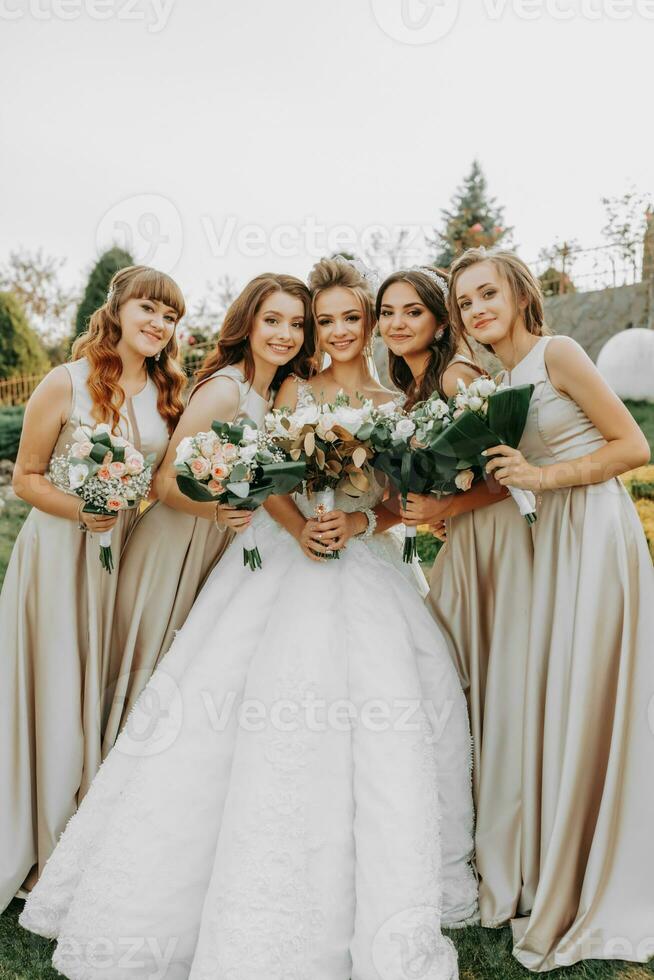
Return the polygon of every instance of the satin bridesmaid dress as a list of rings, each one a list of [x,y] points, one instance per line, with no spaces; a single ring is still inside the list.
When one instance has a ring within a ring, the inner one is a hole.
[[[0,799],[3,803],[0,830],[0,910],[11,901],[35,863],[40,872],[101,764],[101,726],[104,697],[114,667],[109,660],[116,593],[121,573],[120,550],[136,514],[133,510],[121,513],[111,535],[115,566],[112,575],[103,570],[99,558],[99,535],[80,532],[76,522],[32,509],[15,542],[0,598]],[[125,400],[119,432],[145,454],[155,453],[157,466],[163,458],[169,441],[167,425],[157,411],[157,388],[150,377],[140,393]],[[64,365],[71,377],[73,396],[70,416],[60,433],[52,455],[62,455],[73,442],[72,434],[79,424],[95,425],[87,383],[90,367],[85,358]]]
[[[479,875],[479,901],[482,926],[498,928],[529,909],[523,905],[521,855],[522,742],[525,660],[529,631],[533,545],[531,530],[511,498],[447,520],[448,540],[438,555],[431,574],[427,604],[445,636],[467,698],[473,743],[473,786],[476,815],[476,864]],[[453,361],[479,367],[459,354]]]
[[[222,556],[234,535],[230,532],[220,532],[211,521],[178,511],[158,502],[142,514],[130,534],[123,554],[121,578],[117,597],[112,638],[112,661],[118,668],[111,681],[111,696],[107,698],[107,711],[104,726],[103,759],[110,751],[127,716],[160,660],[170,647],[176,633],[183,625],[205,580]],[[237,367],[226,366],[196,385],[191,398],[201,385],[216,377],[230,378],[239,388],[239,406],[236,418],[248,417],[261,426],[271,404],[254,390]]]
[[[516,958],[531,971],[545,971],[587,959],[612,959],[646,962],[654,953],[654,571],[642,527],[630,497],[618,479],[543,493],[535,534],[529,644],[514,654],[526,663],[524,730],[522,741],[522,858],[524,881],[523,905],[532,913],[513,922]],[[553,338],[542,338],[508,376],[509,384],[533,383],[535,388],[521,450],[531,463],[544,466],[594,453],[606,442],[576,402],[555,389],[547,372],[546,351]]]

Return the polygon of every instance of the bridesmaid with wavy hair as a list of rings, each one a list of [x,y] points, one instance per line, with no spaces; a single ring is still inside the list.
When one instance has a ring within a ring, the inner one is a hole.
[[[527,646],[531,597],[530,582],[533,549],[530,530],[505,490],[490,478],[465,493],[441,498],[411,494],[402,517],[408,525],[431,524],[442,537],[442,521],[447,527],[447,542],[435,560],[426,601],[447,642],[467,697],[473,742],[473,786],[476,811],[476,861],[480,879],[480,909],[483,925],[494,927],[506,923],[523,908],[520,846],[521,786],[520,763],[524,677],[519,665],[507,651],[524,652]],[[472,357],[465,333],[448,311],[448,284],[445,276],[427,268],[396,272],[384,281],[378,293],[377,307],[381,336],[389,350],[389,366],[393,382],[407,394],[409,407],[437,391],[444,399],[456,394],[458,378],[468,384],[485,373]]]
[[[78,425],[105,422],[145,454],[155,453],[157,465],[164,457],[170,435],[181,415],[184,375],[177,361],[176,323],[186,312],[179,286],[165,274],[141,265],[122,269],[113,277],[106,302],[91,316],[88,329],[74,343],[71,362],[54,368],[38,386],[27,405],[13,483],[15,494],[33,506],[16,540],[0,597],[0,634],[3,638],[0,665],[0,797],[3,811],[0,826],[0,909],[4,909],[22,885],[30,890],[71,815],[75,812],[101,763],[101,718],[104,690],[112,671],[109,656],[115,597],[120,574],[120,548],[136,512],[123,510],[116,518],[83,514],[80,497],[54,487],[48,470],[52,457],[64,454]],[[99,533],[111,528],[116,567],[111,575],[104,571],[99,560]]]
[[[488,468],[502,482],[542,495],[534,532],[533,583],[530,592],[529,642],[520,648],[506,642],[502,655],[509,669],[525,680],[520,704],[511,695],[511,689],[497,690],[492,724],[500,727],[512,712],[523,713],[523,730],[513,749],[500,758],[484,760],[492,771],[520,768],[522,775],[520,825],[522,889],[520,918],[513,922],[514,955],[529,970],[542,972],[589,959],[617,959],[645,963],[654,953],[654,848],[651,841],[654,822],[654,658],[654,570],[636,509],[617,476],[650,461],[650,446],[629,411],[607,385],[586,353],[572,338],[544,336],[541,288],[527,266],[513,254],[476,249],[464,253],[451,268],[451,316],[476,341],[492,347],[504,366],[506,383],[535,385],[525,432],[518,449],[491,447]],[[513,551],[508,551],[496,563],[512,563]],[[507,597],[508,609],[517,616],[513,597]],[[484,719],[485,738],[491,720]]]
[[[288,275],[262,274],[248,284],[227,311],[216,347],[199,371],[186,408],[171,441],[156,482],[159,501],[142,515],[129,537],[123,557],[112,639],[112,662],[117,666],[108,695],[103,747],[104,757],[111,750],[127,715],[190,612],[199,590],[234,536],[249,525],[253,513],[192,501],[181,493],[176,485],[174,463],[177,447],[182,438],[210,429],[213,420],[230,421],[247,416],[260,425],[272,402],[273,394],[291,372],[306,380],[314,370],[315,343],[310,294],[303,281]]]

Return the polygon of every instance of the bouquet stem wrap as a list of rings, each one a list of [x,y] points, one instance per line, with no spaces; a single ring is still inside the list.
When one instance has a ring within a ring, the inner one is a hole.
[[[249,566],[252,571],[262,568],[262,562],[260,553],[256,541],[255,529],[250,525],[244,532],[242,536],[243,548],[243,562],[244,566]]]
[[[514,488],[509,486],[508,489],[521,514],[526,520],[529,525],[536,523],[537,519],[536,504],[536,500],[535,496],[531,491]]]
[[[333,487],[329,487],[314,493],[315,501],[315,515],[319,520],[327,514],[335,509],[335,491]],[[340,559],[340,555],[338,551],[328,551],[323,557],[326,559]]]
[[[104,569],[111,574],[114,568],[112,548],[111,549],[112,534],[112,530],[103,532],[100,536],[100,561]]]

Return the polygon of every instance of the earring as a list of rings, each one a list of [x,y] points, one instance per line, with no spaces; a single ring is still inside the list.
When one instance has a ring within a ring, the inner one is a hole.
[[[159,362],[161,357],[161,351],[158,351],[156,355],[154,356],[154,360],[157,362]]]

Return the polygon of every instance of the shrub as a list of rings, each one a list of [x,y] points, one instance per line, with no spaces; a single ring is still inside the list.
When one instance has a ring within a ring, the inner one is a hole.
[[[0,381],[26,375],[45,373],[49,367],[48,357],[36,333],[32,330],[20,301],[11,292],[0,292]]]
[[[0,409],[0,459],[9,459],[15,462],[17,455],[22,428],[24,413],[24,406],[16,406],[7,408]]]

